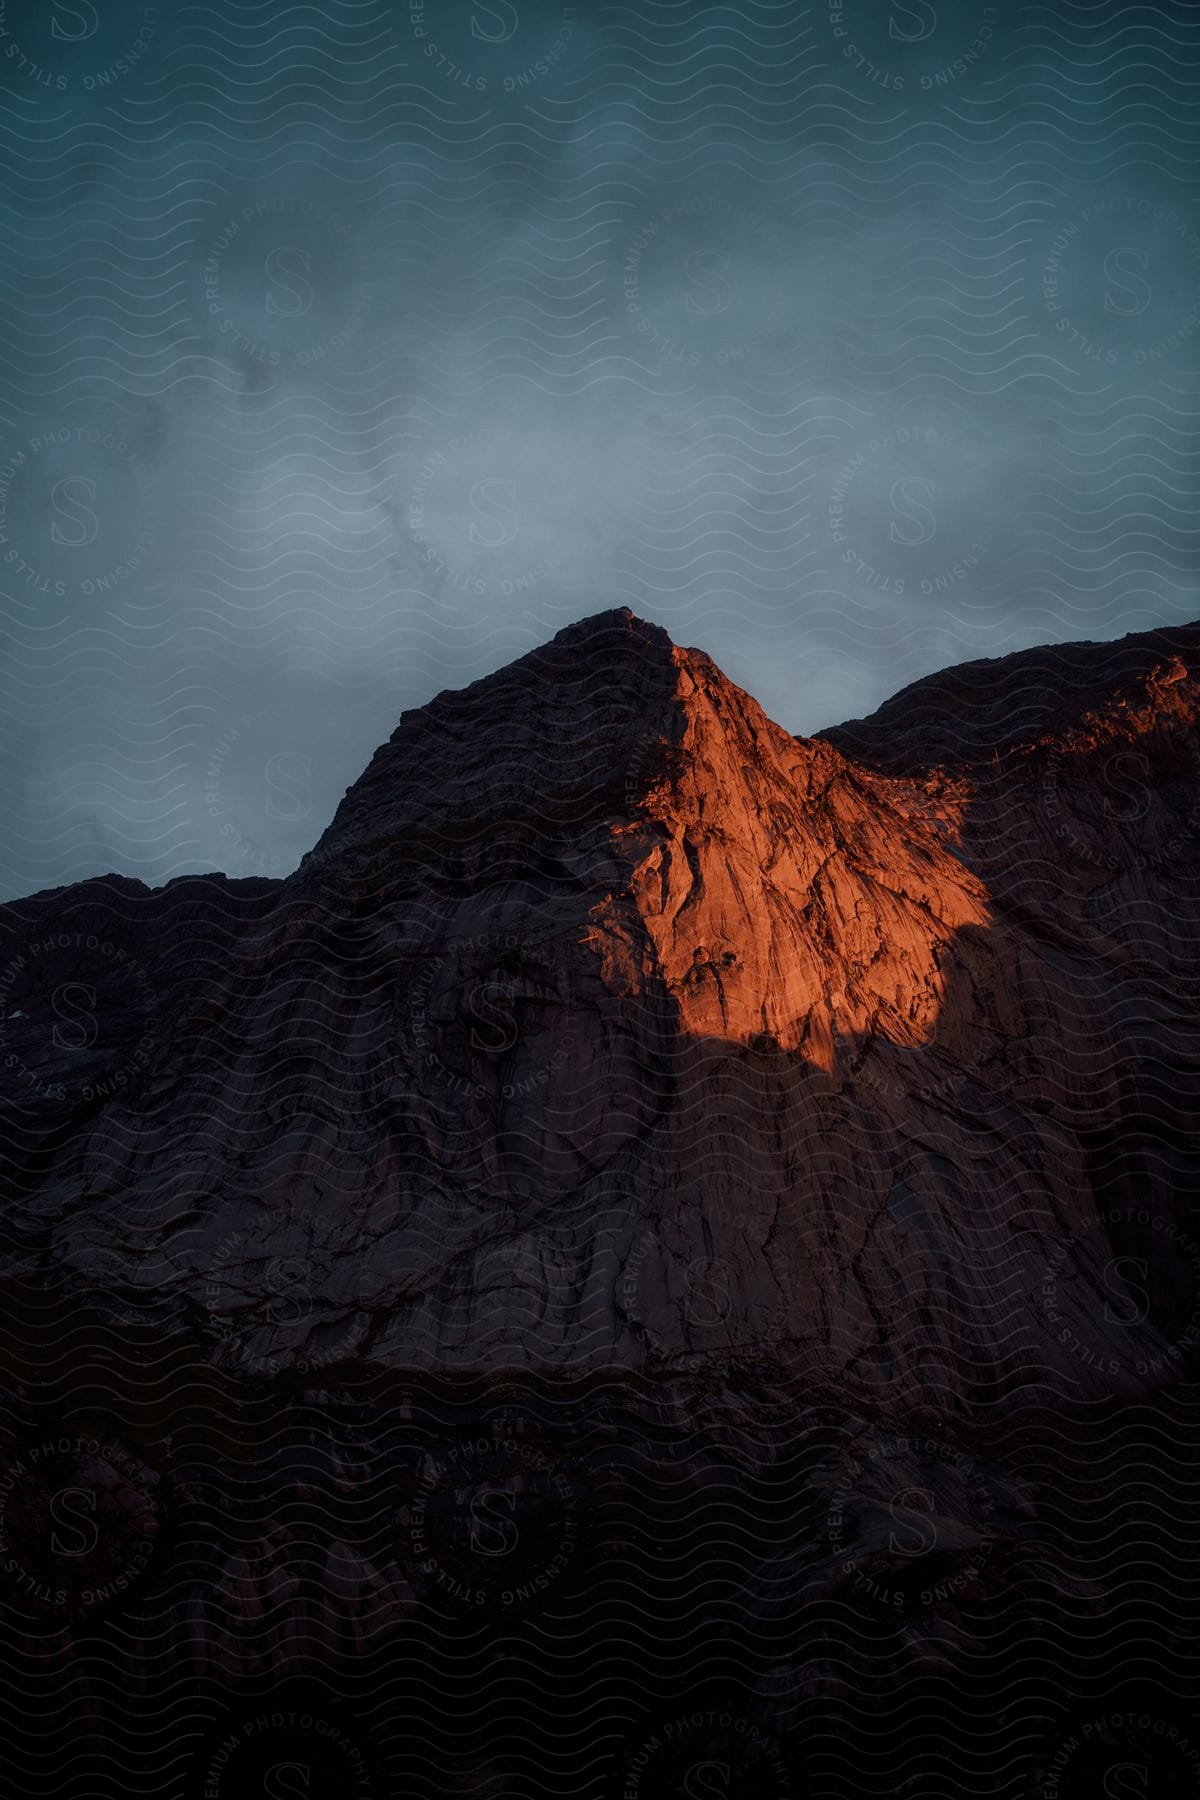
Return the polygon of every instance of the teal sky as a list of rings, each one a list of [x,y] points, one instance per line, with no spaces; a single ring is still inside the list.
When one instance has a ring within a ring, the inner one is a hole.
[[[788,729],[808,732],[867,711],[929,669],[1047,641],[1105,637],[1197,617],[1195,505],[1200,308],[1195,8],[928,4],[575,5],[396,1],[165,5],[0,4],[0,132],[8,175],[0,208],[0,542],[4,891],[10,897],[113,869],[157,883],[194,869],[280,874],[293,866],[404,709],[504,664],[583,614],[624,604],[709,652]]]

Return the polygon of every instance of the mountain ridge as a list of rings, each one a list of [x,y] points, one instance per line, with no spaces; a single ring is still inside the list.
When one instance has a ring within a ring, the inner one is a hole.
[[[504,670],[403,715],[295,873],[275,883],[191,876],[140,896],[100,878],[0,909],[6,971],[26,948],[24,968],[2,988],[9,1122],[23,1151],[7,1175],[11,1275],[103,1303],[152,1330],[193,1330],[219,1361],[250,1370],[367,1354],[397,1366],[642,1369],[756,1354],[859,1394],[954,1410],[980,1389],[1141,1392],[1150,1363],[1171,1374],[1196,1270],[1176,1250],[1159,1316],[1130,1333],[1104,1314],[1110,1264],[1147,1251],[1135,1225],[1111,1231],[1099,1214],[1149,1184],[1155,1217],[1182,1231],[1195,1184],[1186,1117],[1200,1086],[1195,1010],[1196,872],[1196,678],[1172,632],[1083,647],[1083,663],[1116,671],[1120,742],[1138,742],[1144,807],[1106,814],[1105,744],[1053,742],[987,759],[945,756],[931,684],[952,695],[954,669],[912,686],[868,720],[800,739],[778,727],[700,651],[678,649],[662,629],[618,608],[579,622]],[[1071,645],[1001,660],[993,715],[1055,668],[1073,671],[1046,704],[1078,722],[1083,690]],[[878,742],[903,700],[909,749],[885,771]],[[1065,1244],[1076,1277],[1047,1314],[1044,1286]],[[84,941],[27,954],[47,925]],[[89,937],[113,950],[97,975]],[[1152,716],[1126,703],[1139,681]],[[938,754],[911,755],[922,728]],[[983,678],[970,664],[967,710]]]

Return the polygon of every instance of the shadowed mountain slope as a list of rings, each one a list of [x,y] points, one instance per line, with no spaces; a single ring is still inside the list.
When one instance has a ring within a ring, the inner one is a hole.
[[[904,691],[872,718],[805,740],[779,729],[703,655],[621,610],[583,621],[501,672],[403,716],[295,875],[279,883],[186,879],[155,893],[112,877],[1,908],[8,1274],[156,1331],[188,1332],[225,1367],[252,1371],[359,1356],[396,1368],[679,1369],[749,1357],[845,1397],[953,1410],[984,1395],[1139,1393],[1176,1373],[1195,1333],[1197,1255],[1188,1248],[1200,1163],[1189,1134],[1200,1082],[1196,629],[1147,633],[1115,645],[1062,645],[944,672]]]

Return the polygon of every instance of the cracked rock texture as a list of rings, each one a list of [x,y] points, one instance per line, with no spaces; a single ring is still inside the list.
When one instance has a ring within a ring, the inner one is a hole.
[[[1040,650],[945,671],[905,691],[870,718],[806,740],[778,728],[702,654],[624,611],[587,619],[500,673],[403,716],[297,872],[281,882],[186,878],[157,891],[111,876],[0,907],[6,1274],[41,1291],[80,1298],[114,1323],[187,1336],[225,1369],[250,1374],[368,1359],[384,1369],[567,1371],[781,1365],[852,1404],[889,1403],[937,1414],[1006,1395],[1132,1396],[1177,1373],[1196,1335],[1200,1249],[1190,1233],[1200,1164],[1191,1126],[1200,1085],[1198,627]]]

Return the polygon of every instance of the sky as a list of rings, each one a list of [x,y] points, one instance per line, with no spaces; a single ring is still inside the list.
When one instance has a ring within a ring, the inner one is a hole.
[[[500,667],[580,616],[623,604],[708,652],[786,728],[804,734],[867,712],[919,675],[958,661],[1196,618],[1200,359],[1200,16],[1194,6],[1103,0],[1020,6],[917,0],[565,3],[560,0],[177,0],[0,0],[0,613],[0,899],[115,870],[155,884],[198,870],[280,875],[296,865],[403,710]]]

